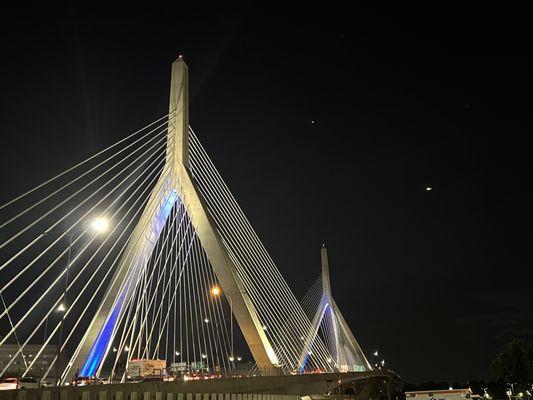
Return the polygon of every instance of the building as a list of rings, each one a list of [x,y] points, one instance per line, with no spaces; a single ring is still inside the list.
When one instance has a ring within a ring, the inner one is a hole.
[[[17,376],[22,374],[26,369],[26,365],[30,365],[34,358],[44,345],[38,344],[27,344],[24,348],[24,359],[21,353],[17,354],[19,347],[17,344],[5,344],[0,347],[0,372],[12,361],[3,376]],[[57,346],[53,345],[47,345],[41,353],[30,371],[29,375],[37,377],[42,377],[46,371],[56,355]],[[55,371],[53,370],[49,372],[49,376],[55,376]],[[12,357],[16,357],[14,361]]]
[[[440,390],[418,391],[411,391],[405,392],[405,396],[406,400],[456,400],[469,399],[474,397],[470,388],[465,389],[458,389]]]

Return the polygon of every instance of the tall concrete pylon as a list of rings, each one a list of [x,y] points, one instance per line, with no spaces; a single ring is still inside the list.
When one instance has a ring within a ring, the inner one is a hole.
[[[231,301],[233,313],[259,369],[271,373],[279,372],[279,362],[258,318],[256,310],[243,285],[217,231],[197,190],[189,170],[188,156],[188,69],[181,56],[172,64],[168,130],[167,137],[166,167],[170,172],[169,176],[162,174],[155,186],[119,263],[109,286],[92,321],[62,377],[62,382],[74,372],[79,369],[79,376],[94,376],[98,374],[111,347],[120,317],[132,295],[135,287],[151,256],[160,234],[178,197],[182,202],[225,295]]]
[[[372,370],[371,366],[366,358],[346,321],[343,316],[332,295],[331,288],[330,273],[328,255],[326,246],[322,244],[321,253],[322,281],[322,296],[318,307],[313,318],[310,331],[304,342],[304,346],[301,353],[299,361],[300,371],[303,371],[308,358],[311,353],[311,347],[319,331],[321,324],[325,318],[330,318],[330,323],[333,328],[334,342],[334,348],[331,352],[335,359],[336,368],[343,372],[362,370]]]

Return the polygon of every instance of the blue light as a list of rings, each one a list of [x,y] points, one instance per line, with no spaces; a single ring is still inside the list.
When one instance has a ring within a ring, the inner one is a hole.
[[[91,377],[95,375],[98,367],[102,361],[109,342],[123,303],[126,291],[123,291],[112,312],[99,334],[90,351],[85,361],[79,374],[80,377]]]
[[[316,334],[312,339],[309,345],[309,351],[306,352],[303,362],[300,368],[299,367],[299,372],[302,373],[305,371],[305,367],[308,360],[310,354],[310,350],[312,347],[316,338]],[[328,311],[329,303],[325,303],[324,307],[324,311],[323,311],[319,322],[319,326],[326,312]]]
[[[113,335],[117,321],[123,308],[124,302],[128,294],[130,294],[131,281],[123,285],[120,293],[114,307],[110,312],[103,327],[102,327],[85,360],[79,373],[79,377],[94,377],[105,355]],[[144,260],[142,253],[151,254],[154,246],[166,222],[175,203],[178,198],[178,194],[175,190],[171,190],[166,200],[161,206],[159,211],[153,219],[151,226],[150,239],[146,244],[141,254],[136,255],[137,261],[132,272],[126,280],[139,275],[134,272],[143,266]]]

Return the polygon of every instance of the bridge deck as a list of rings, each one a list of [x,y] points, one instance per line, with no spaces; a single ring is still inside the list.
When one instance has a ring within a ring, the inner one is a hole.
[[[396,381],[399,377],[386,371],[369,371],[365,372],[313,374],[260,377],[227,378],[180,382],[150,382],[79,386],[69,386],[22,390],[0,391],[0,400],[138,400],[144,399],[169,400],[240,400],[236,397],[226,398],[225,394],[253,394],[288,395],[302,396],[315,394],[324,394],[343,384],[356,381],[371,381],[380,380],[390,382]],[[210,394],[207,398],[203,395],[199,398],[196,394]],[[268,400],[290,400],[288,399],[278,399],[273,397]]]

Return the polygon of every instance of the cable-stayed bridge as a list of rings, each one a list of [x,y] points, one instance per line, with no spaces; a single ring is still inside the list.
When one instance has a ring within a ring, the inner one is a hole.
[[[231,377],[238,371],[243,349],[236,349],[235,342],[242,338],[255,363],[250,374],[261,375],[299,374],[313,372],[369,372],[371,368],[332,296],[326,248],[322,248],[322,273],[302,302],[298,301],[225,183],[188,121],[188,68],[180,56],[172,65],[169,112],[114,144],[0,206],[0,351],[8,345],[15,349],[2,360],[0,375],[4,376],[15,369],[20,376],[54,377],[64,384],[74,375],[125,381],[128,363],[134,359],[161,359],[187,373],[202,371]]]

